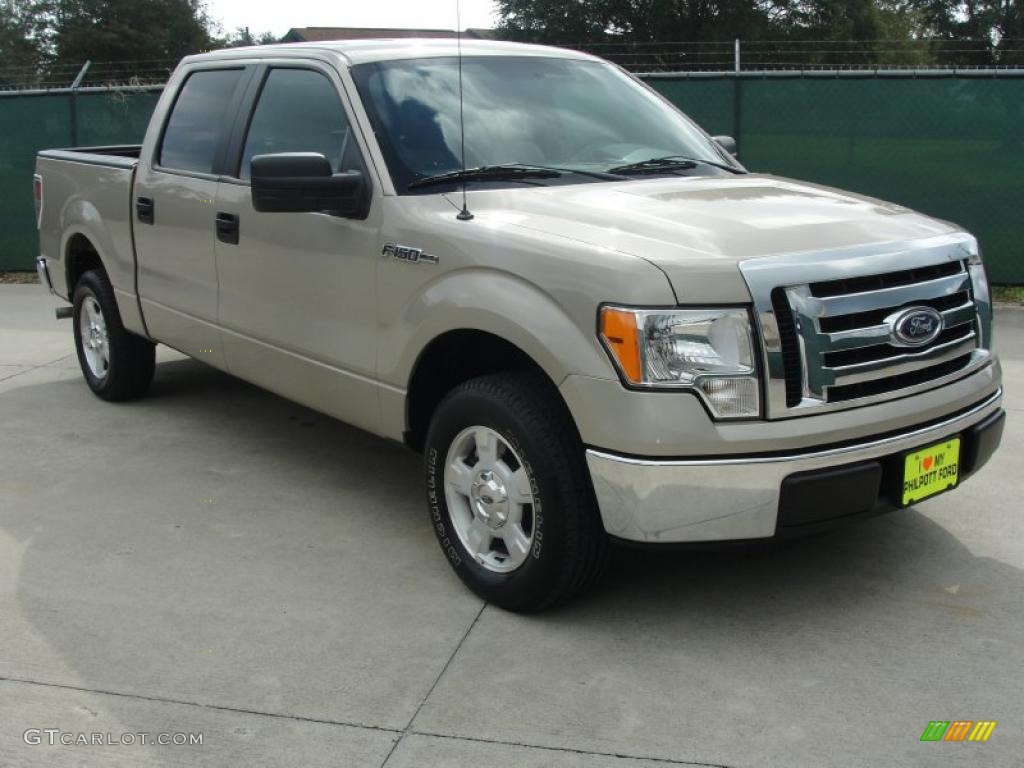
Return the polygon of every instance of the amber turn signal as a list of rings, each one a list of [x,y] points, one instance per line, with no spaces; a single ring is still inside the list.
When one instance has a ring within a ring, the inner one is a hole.
[[[611,307],[603,307],[600,315],[601,337],[624,375],[631,383],[640,384],[642,379],[642,369],[638,323],[636,313]]]

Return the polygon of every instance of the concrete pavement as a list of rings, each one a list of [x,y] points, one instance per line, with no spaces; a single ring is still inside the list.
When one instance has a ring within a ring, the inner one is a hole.
[[[1024,503],[1024,311],[1000,313],[997,330],[1008,386],[1005,444],[989,466],[957,492],[890,515],[786,546],[679,553],[617,551],[601,588],[559,611],[527,619],[485,605],[462,587],[437,549],[422,500],[419,457],[161,348],[151,397],[115,406],[94,399],[79,377],[69,322],[53,320],[55,302],[37,286],[2,285],[0,289],[0,766],[483,766],[780,766],[1019,766],[1024,749]],[[25,744],[26,729],[58,729],[66,733],[203,733],[203,745],[55,746]],[[919,743],[929,720],[998,720],[987,744]]]

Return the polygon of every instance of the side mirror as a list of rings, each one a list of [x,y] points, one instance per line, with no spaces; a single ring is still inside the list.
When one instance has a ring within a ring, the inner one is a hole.
[[[711,138],[731,155],[735,157],[738,153],[737,141],[732,136],[718,135]]]
[[[253,207],[260,212],[327,212],[351,218],[365,218],[369,201],[369,188],[362,173],[358,171],[334,173],[326,156],[318,153],[278,153],[253,156],[251,160],[251,187]]]

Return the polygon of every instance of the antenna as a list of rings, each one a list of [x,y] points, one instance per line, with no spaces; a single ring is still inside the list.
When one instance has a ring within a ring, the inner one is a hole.
[[[461,150],[461,162],[463,174],[462,183],[462,209],[457,215],[457,219],[461,221],[468,221],[474,218],[473,214],[468,210],[467,204],[466,181],[465,176],[466,166],[465,143],[465,130],[463,98],[462,58],[461,37],[461,15],[460,0],[456,0],[457,34],[459,106]]]

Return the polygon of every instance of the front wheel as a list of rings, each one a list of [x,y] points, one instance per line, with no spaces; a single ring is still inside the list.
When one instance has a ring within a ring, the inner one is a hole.
[[[120,401],[142,396],[147,390],[153,377],[155,365],[155,344],[126,330],[123,326],[109,280],[103,272],[91,269],[82,275],[75,287],[73,297],[73,319],[76,350],[84,378],[94,394],[107,401]]]
[[[541,610],[563,602],[588,587],[600,575],[608,547],[585,464],[582,444],[563,406],[547,382],[532,374],[489,375],[465,382],[449,393],[437,408],[428,433],[425,454],[428,503],[437,538],[452,567],[467,586],[483,598],[509,610],[524,612]]]

